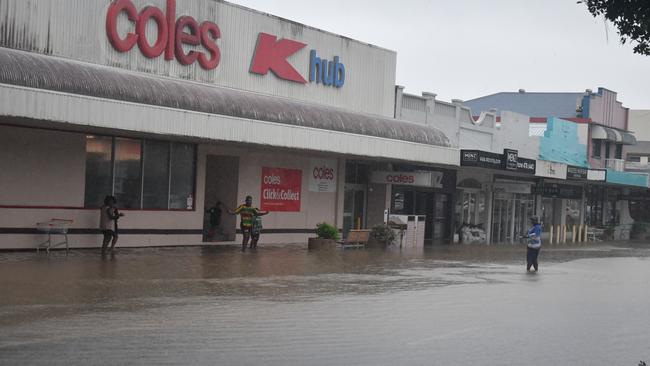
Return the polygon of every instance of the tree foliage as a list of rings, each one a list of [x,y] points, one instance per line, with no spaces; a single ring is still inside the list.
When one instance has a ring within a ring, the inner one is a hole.
[[[618,28],[621,43],[624,44],[628,41],[635,43],[634,49],[634,53],[645,55],[650,55],[650,0],[581,0],[577,3],[582,3],[586,5],[589,11],[594,17],[601,16],[610,21]]]

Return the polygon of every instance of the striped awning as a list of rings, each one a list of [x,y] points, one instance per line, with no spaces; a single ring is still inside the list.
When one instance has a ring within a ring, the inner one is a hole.
[[[617,135],[615,131],[613,129],[602,126],[594,125],[596,126],[592,126],[592,136],[591,134],[592,139],[607,140],[615,142],[617,141]]]

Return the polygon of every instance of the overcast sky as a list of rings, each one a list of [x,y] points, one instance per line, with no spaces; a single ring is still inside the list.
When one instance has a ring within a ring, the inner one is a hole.
[[[576,4],[576,0],[405,0],[399,1],[377,0],[229,0],[232,2],[318,28],[393,50],[397,52],[397,84],[405,86],[408,93],[418,94],[423,91],[437,93],[440,100],[449,101],[453,98],[466,100],[502,91],[551,91],[576,92],[603,87],[618,92],[618,99],[627,107],[635,109],[650,109],[650,56],[634,55],[630,45],[621,46],[615,27],[591,16],[584,5]]]

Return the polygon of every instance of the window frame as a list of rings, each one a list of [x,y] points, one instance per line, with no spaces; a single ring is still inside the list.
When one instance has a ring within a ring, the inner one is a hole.
[[[186,212],[192,212],[196,211],[196,190],[198,163],[198,145],[194,143],[189,143],[177,141],[157,139],[137,138],[114,135],[106,135],[91,133],[84,133],[83,136],[97,136],[111,139],[111,195],[115,195],[115,174],[116,138],[125,138],[139,141],[141,147],[140,150],[141,154],[140,165],[140,201],[139,208],[120,208],[126,211],[163,211]],[[144,167],[146,158],[145,153],[145,141],[163,142],[167,144],[169,149],[169,153],[167,161],[168,167],[167,208],[144,208]],[[191,179],[191,194],[193,199],[191,208],[170,208],[170,204],[172,168],[171,150],[173,143],[189,145],[193,148],[192,157],[193,173]],[[97,209],[101,207],[95,207],[87,204],[84,199],[83,209]],[[83,183],[85,188],[86,182]]]

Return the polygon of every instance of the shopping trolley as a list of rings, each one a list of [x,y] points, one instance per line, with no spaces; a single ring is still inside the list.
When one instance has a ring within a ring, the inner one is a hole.
[[[68,237],[67,235],[69,227],[73,222],[73,220],[67,219],[54,218],[44,222],[38,222],[36,225],[38,231],[45,233],[47,233],[47,240],[41,243],[37,247],[37,253],[42,248],[46,248],[49,255],[50,249],[65,244],[66,250],[66,254],[69,250],[68,241]],[[59,242],[52,242],[52,235],[63,235],[63,240]]]

